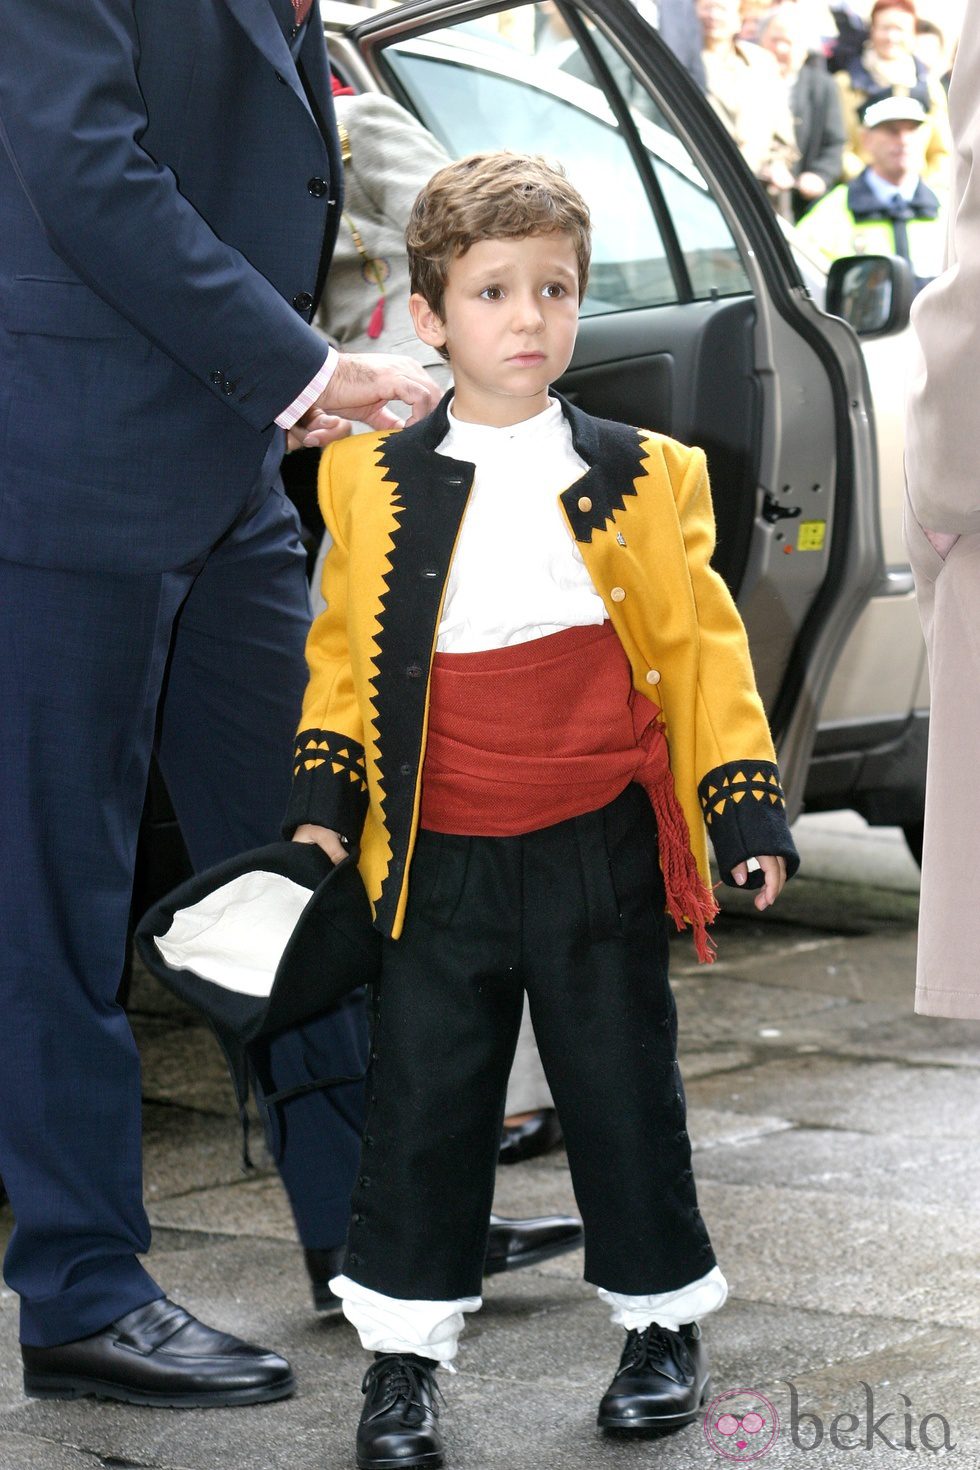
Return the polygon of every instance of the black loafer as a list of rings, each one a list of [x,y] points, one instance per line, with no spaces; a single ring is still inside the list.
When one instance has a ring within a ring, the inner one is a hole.
[[[356,1462],[359,1470],[405,1470],[409,1467],[440,1467],[443,1463],[443,1446],[438,1424],[437,1389],[435,1381],[436,1362],[413,1354],[376,1354],[375,1362],[368,1368],[361,1386],[365,1399],[356,1439]]]
[[[542,1109],[520,1124],[504,1126],[498,1160],[500,1164],[515,1164],[545,1153],[560,1145],[564,1138],[556,1111],[552,1109]]]
[[[698,1324],[685,1324],[676,1332],[652,1325],[643,1331],[629,1330],[618,1370],[600,1404],[597,1418],[598,1426],[609,1432],[639,1435],[657,1435],[682,1427],[696,1418],[710,1391],[707,1362]]]
[[[575,1217],[557,1216],[522,1219],[509,1219],[491,1214],[487,1252],[483,1274],[487,1276],[528,1266],[581,1247],[584,1241],[583,1223]]]
[[[294,1390],[294,1378],[288,1362],[278,1355],[206,1326],[166,1297],[132,1311],[94,1335],[56,1347],[22,1347],[25,1393],[36,1398],[67,1399],[90,1396],[144,1405],[179,1408],[210,1407],[268,1402],[289,1396]]]

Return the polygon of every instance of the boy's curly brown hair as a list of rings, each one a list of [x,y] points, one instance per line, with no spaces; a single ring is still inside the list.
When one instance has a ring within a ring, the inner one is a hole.
[[[561,167],[538,156],[503,152],[472,154],[441,169],[425,185],[415,201],[406,232],[411,290],[420,294],[441,319],[444,312],[444,294],[450,263],[480,240],[517,239],[566,231],[572,237],[578,264],[580,298],[584,294],[588,278],[591,248],[591,227],[588,207]]]

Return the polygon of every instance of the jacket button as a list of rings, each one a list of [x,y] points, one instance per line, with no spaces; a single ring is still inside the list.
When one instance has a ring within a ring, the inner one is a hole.
[[[578,500],[577,504],[580,512],[587,513],[593,509],[593,501],[587,496],[583,495]]]
[[[405,762],[400,765],[400,774],[404,777],[408,777],[412,775],[413,771],[413,767],[409,762]]]
[[[659,671],[655,669],[650,669],[646,675],[646,682],[652,685],[657,685],[661,680],[661,675]]]
[[[429,565],[421,567],[419,575],[423,579],[432,580],[438,578],[439,574],[438,568],[434,566]]]
[[[237,386],[235,382],[224,380],[222,383],[222,391],[229,396],[235,393]]]
[[[617,586],[611,589],[610,593],[610,597],[613,602],[620,603],[625,600],[626,594],[625,590],[621,587]]]
[[[321,198],[327,193],[327,184],[325,180],[319,177],[313,177],[308,182],[307,188],[310,194],[316,198]]]
[[[406,677],[410,679],[417,679],[421,678],[423,673],[422,666],[418,663],[411,663],[405,670]]]
[[[292,302],[294,308],[301,312],[306,312],[313,306],[313,298],[311,294],[305,291],[297,294],[293,297]]]
[[[224,382],[224,373],[218,369],[210,373],[209,379],[213,386],[220,387]]]

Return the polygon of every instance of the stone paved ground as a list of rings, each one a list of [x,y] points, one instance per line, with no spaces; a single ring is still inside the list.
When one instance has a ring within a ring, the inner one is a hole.
[[[700,972],[679,944],[674,969],[701,1205],[733,1290],[727,1308],[707,1325],[717,1392],[748,1388],[771,1399],[782,1421],[777,1439],[759,1463],[769,1467],[910,1466],[933,1460],[919,1437],[956,1446],[936,1456],[962,1470],[980,1470],[980,1027],[911,1015],[916,874],[897,833],[871,834],[854,818],[805,819],[799,830],[808,870],[764,922],[737,896],[726,902],[718,965]],[[145,1066],[147,1198],[155,1229],[154,1270],[169,1292],[206,1318],[288,1352],[298,1372],[299,1392],[290,1402],[261,1408],[185,1413],[26,1401],[21,1393],[14,1300],[0,1293],[0,1470],[125,1470],[336,1470],[353,1465],[351,1443],[364,1360],[345,1324],[314,1319],[283,1195],[269,1169],[243,1179],[222,1065],[207,1035],[146,979],[135,989],[134,1014]],[[618,1356],[619,1340],[581,1274],[581,1257],[571,1256],[489,1282],[484,1313],[471,1324],[457,1377],[446,1381],[449,1463],[460,1470],[631,1470],[633,1466],[723,1467],[756,1452],[758,1439],[720,1455],[697,1424],[668,1439],[637,1444],[599,1438],[593,1411]],[[499,1173],[497,1207],[504,1213],[534,1213],[575,1207],[562,1153]],[[9,1209],[0,1218],[0,1235],[10,1233]]]

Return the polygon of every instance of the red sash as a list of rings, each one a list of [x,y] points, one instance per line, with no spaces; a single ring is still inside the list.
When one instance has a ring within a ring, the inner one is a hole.
[[[467,654],[437,654],[433,664],[420,822],[427,830],[471,836],[513,836],[547,827],[608,805],[634,780],[645,788],[657,817],[660,857],[669,910],[679,930],[690,921],[699,959],[710,963],[715,949],[705,929],[718,911],[713,894],[698,874],[686,821],[674,791],[667,744],[654,703],[634,693],[629,661],[609,621],[597,626],[577,627],[505,648]]]

